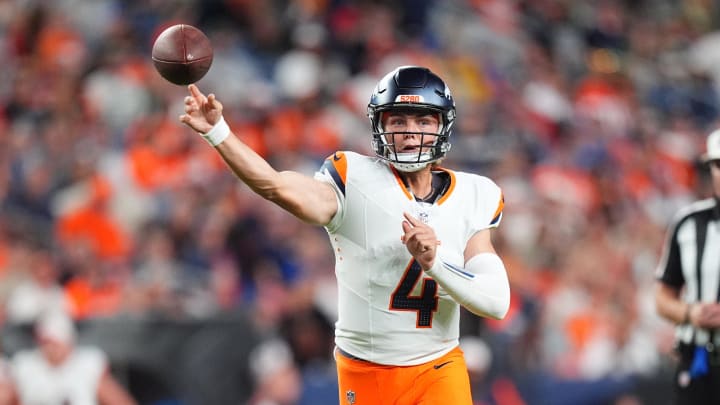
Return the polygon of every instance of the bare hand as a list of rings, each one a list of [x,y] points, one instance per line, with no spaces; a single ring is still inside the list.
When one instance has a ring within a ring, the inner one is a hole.
[[[403,244],[405,244],[408,251],[416,260],[424,270],[429,269],[433,265],[436,255],[437,247],[440,243],[435,234],[434,230],[429,226],[418,219],[407,213],[404,213],[405,220],[402,223],[402,228],[404,233],[401,238]]]
[[[691,308],[690,319],[692,324],[698,327],[711,329],[720,327],[720,304],[716,303],[694,303]]]
[[[180,122],[186,125],[195,131],[204,134],[211,130],[214,125],[219,121],[222,116],[223,106],[215,97],[212,93],[206,96],[201,92],[196,85],[192,84],[187,87],[190,95],[185,97],[184,101],[185,107],[185,113],[179,117]]]

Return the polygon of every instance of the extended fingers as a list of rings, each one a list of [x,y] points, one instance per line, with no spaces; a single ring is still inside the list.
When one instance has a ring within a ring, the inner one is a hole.
[[[209,108],[222,112],[223,108],[223,106],[221,102],[216,98],[215,94],[211,93],[208,97],[208,104]]]
[[[410,241],[414,239],[417,239],[420,232],[420,230],[416,228],[411,227],[408,223],[404,221],[402,227],[403,225],[403,230],[404,232],[401,238],[402,242],[406,244]]]
[[[418,219],[407,212],[404,212],[403,214],[406,220],[414,227],[419,226],[423,227],[424,226],[426,227],[427,225]]]
[[[404,244],[413,238],[421,240],[425,243],[435,245],[440,245],[440,241],[436,239],[435,231],[432,228],[415,217],[406,212],[403,213],[405,219],[402,223],[402,228],[404,233],[401,238]]]
[[[189,113],[201,110],[208,112],[214,110],[222,110],[222,104],[217,99],[214,93],[212,93],[206,96],[201,92],[196,85],[192,84],[188,86],[189,96],[184,97],[185,111]]]
[[[403,226],[404,233],[401,238],[402,243],[409,247],[412,251],[425,252],[440,244],[435,235],[429,228],[414,228],[404,221]]]
[[[186,96],[184,100],[184,111],[189,114],[198,110],[198,104],[194,98],[190,96]]]
[[[188,90],[191,96],[200,102],[201,101],[205,99],[205,97],[203,94],[196,85],[192,84],[188,85]]]

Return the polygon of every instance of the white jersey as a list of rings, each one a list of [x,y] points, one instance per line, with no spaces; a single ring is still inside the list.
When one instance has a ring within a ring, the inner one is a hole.
[[[38,349],[23,351],[16,353],[12,360],[12,371],[22,405],[61,405],[65,404],[80,405],[98,405],[98,388],[101,377],[107,368],[107,361],[103,352],[98,349],[90,347],[76,347],[63,364],[57,367],[51,366]]]
[[[468,240],[480,230],[498,226],[502,216],[503,200],[500,188],[487,177],[442,169],[450,179],[449,186],[433,204],[418,202],[393,168],[383,160],[350,152],[336,152],[314,176],[333,185],[338,197],[338,212],[326,227],[335,253],[338,290],[338,316],[335,341],[338,347],[354,356],[376,363],[390,365],[416,365],[439,358],[458,345],[459,331],[459,305],[433,280],[423,272],[401,241],[403,212],[409,212],[431,226],[441,243],[438,247],[438,255],[444,262],[462,267],[464,263],[464,251]]]

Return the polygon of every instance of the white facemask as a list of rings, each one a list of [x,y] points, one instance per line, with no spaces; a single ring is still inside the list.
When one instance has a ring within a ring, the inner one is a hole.
[[[430,153],[426,152],[420,154],[420,160],[426,162],[417,163],[418,159],[418,153],[400,153],[396,154],[397,158],[397,162],[392,160],[391,163],[397,170],[404,172],[413,172],[418,171],[424,168],[432,162],[425,161],[431,159]]]

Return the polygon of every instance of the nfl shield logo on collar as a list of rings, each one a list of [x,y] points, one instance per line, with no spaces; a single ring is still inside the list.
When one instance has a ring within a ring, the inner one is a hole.
[[[356,395],[354,391],[350,390],[349,389],[346,393],[346,398],[349,405],[351,405],[355,404],[356,399],[355,395]]]
[[[421,213],[420,211],[418,216],[420,220],[421,221],[426,224],[428,224],[429,220],[429,214],[426,212],[422,211]]]

